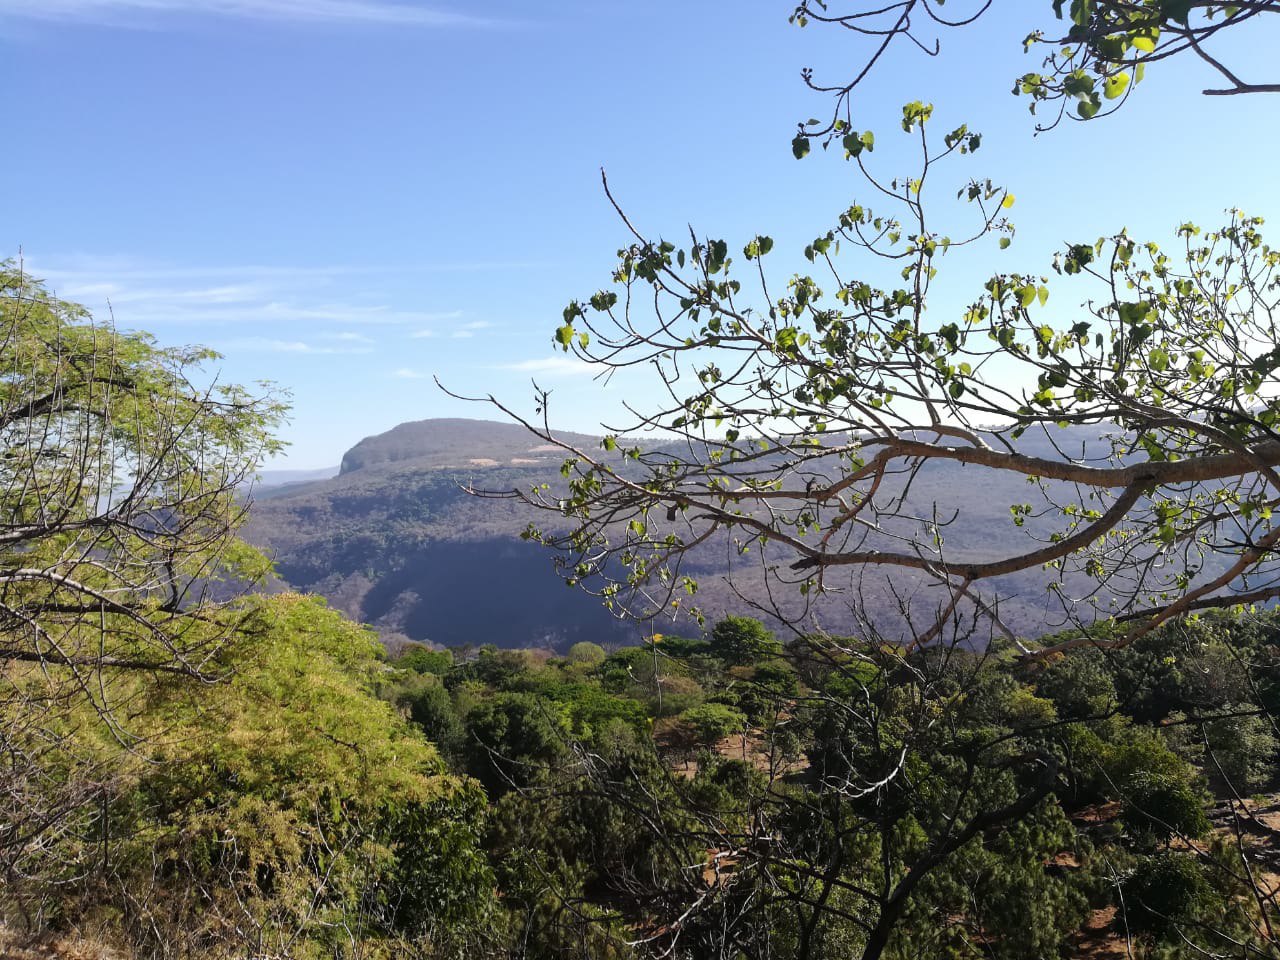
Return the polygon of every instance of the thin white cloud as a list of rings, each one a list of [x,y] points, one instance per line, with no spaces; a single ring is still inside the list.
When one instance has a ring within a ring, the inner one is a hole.
[[[319,335],[319,339],[361,344],[373,344],[375,341],[371,338],[363,334],[349,331],[340,331],[342,332],[324,333]]]
[[[533,374],[566,375],[570,376],[583,375],[596,375],[600,373],[600,369],[578,358],[567,356],[526,360],[501,366],[500,369]]]
[[[132,289],[115,282],[73,282],[59,288],[60,295],[73,300],[94,298],[108,300],[115,306],[137,303],[143,303],[160,295],[171,301],[182,301],[195,304],[230,304],[248,302],[262,295],[262,288],[249,285],[228,285],[191,289],[173,289],[160,292],[144,289]]]
[[[427,375],[419,371],[408,368],[400,368],[393,371],[392,376],[401,379],[412,379],[410,380],[424,379]]]
[[[0,14],[53,22],[82,22],[121,27],[152,27],[164,19],[185,16],[209,17],[319,25],[339,23],[432,28],[484,28],[504,25],[502,21],[455,11],[431,3],[378,0],[0,0]]]
[[[431,339],[446,335],[453,339],[468,339],[474,336],[475,332],[489,329],[495,326],[490,321],[478,320],[460,324],[450,323],[447,329],[441,330],[434,327],[425,327],[410,334],[410,339]],[[456,320],[464,314],[460,309],[448,312],[435,315],[431,319],[439,321],[449,321]]]
[[[110,303],[117,320],[123,326],[148,328],[158,325],[176,324],[208,326],[251,323],[329,323],[366,326],[392,326],[418,324],[432,318],[435,314],[394,309],[386,305],[370,305],[345,302],[308,303],[300,302],[305,293],[290,295],[288,299],[247,300],[228,302],[196,301],[184,291],[171,289],[136,291],[121,299],[111,295],[100,297],[57,289],[58,294],[96,309],[99,303]]]
[[[419,312],[395,310],[381,305],[372,307],[342,302],[313,305],[291,301],[242,302],[220,305],[206,303],[193,305],[175,291],[152,291],[128,304],[111,297],[107,302],[90,297],[69,295],[58,290],[59,295],[88,306],[97,314],[101,303],[110,302],[117,323],[123,327],[148,329],[172,325],[209,327],[252,324],[312,325],[318,323],[366,326],[393,326],[420,323],[425,315]]]
[[[390,267],[327,267],[305,268],[252,266],[236,267],[172,267],[142,264],[123,258],[80,258],[52,266],[27,264],[28,273],[43,279],[58,296],[83,304],[102,319],[109,314],[121,328],[157,331],[177,326],[219,329],[236,325],[272,326],[273,331],[306,325],[309,338],[314,327],[332,324],[340,328],[389,326],[425,327],[458,319],[462,311],[405,309],[375,300],[387,286],[384,276],[400,279],[404,274],[432,269],[428,266]]]
[[[250,351],[306,355],[366,354],[373,352],[369,347],[331,347],[317,346],[303,341],[276,339],[264,337],[252,337],[238,339],[219,344],[224,351]]]
[[[94,282],[107,278],[113,281],[141,281],[206,280],[211,278],[332,283],[353,276],[391,274],[405,276],[421,274],[484,272],[548,266],[545,262],[489,260],[463,261],[408,261],[401,263],[366,264],[326,264],[307,266],[250,263],[206,265],[179,265],[153,262],[128,256],[77,253],[63,255],[47,264],[42,258],[37,262],[28,257],[24,261],[28,273],[43,280],[67,282]],[[460,310],[439,313],[440,317],[461,316]],[[5,3],[13,0],[0,0],[0,12]]]

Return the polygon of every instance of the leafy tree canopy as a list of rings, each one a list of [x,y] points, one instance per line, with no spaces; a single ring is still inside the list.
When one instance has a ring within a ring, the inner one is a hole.
[[[157,684],[143,673],[116,677],[115,685],[132,687],[134,741],[125,747],[102,735],[102,723],[83,701],[68,718],[63,752],[49,758],[43,781],[83,776],[84,768],[66,761],[95,751],[112,773],[45,843],[22,858],[6,903],[53,903],[64,920],[86,930],[102,927],[106,939],[146,956],[184,955],[210,957],[255,955],[330,956],[354,942],[363,950],[402,948],[426,933],[465,937],[487,916],[492,876],[477,843],[484,798],[475,784],[447,773],[439,754],[388,704],[371,695],[382,668],[377,637],[311,598],[282,594],[254,602],[242,627],[249,642],[236,647],[229,677],[213,685]]]
[[[1280,254],[1263,240],[1261,220],[1236,211],[1215,231],[1180,225],[1172,249],[1122,233],[1066,246],[1042,274],[1008,271],[987,278],[961,316],[935,316],[929,309],[929,287],[961,246],[989,238],[1007,245],[1014,195],[986,179],[972,178],[959,191],[975,218],[967,233],[945,232],[929,197],[947,161],[968,159],[980,142],[964,125],[935,138],[929,104],[905,105],[901,128],[920,144],[917,174],[884,179],[875,172],[866,140],[846,151],[878,204],[854,203],[802,251],[814,271],[775,279],[768,270],[773,241],[762,235],[747,240],[736,257],[726,239],[696,239],[686,247],[638,233],[620,255],[612,286],[568,305],[554,341],[604,370],[648,364],[669,401],[642,412],[591,450],[565,443],[564,490],[511,493],[560,517],[550,532],[532,526],[525,535],[553,546],[566,579],[594,588],[607,602],[645,615],[696,607],[696,579],[686,568],[703,543],[726,544],[734,556],[754,556],[780,590],[749,598],[791,623],[800,615],[777,605],[779,591],[810,597],[862,583],[850,602],[869,596],[867,570],[885,571],[880,592],[901,598],[923,584],[937,588],[928,603],[903,613],[888,636],[917,646],[983,626],[1016,642],[999,618],[1000,579],[1046,569],[1066,622],[1114,621],[1113,635],[1068,638],[1034,655],[1096,642],[1121,646],[1178,613],[1280,596],[1271,505],[1280,489],[1274,316],[1280,304]],[[1027,498],[1009,503],[1009,527],[980,548],[948,530],[970,494],[997,474],[1026,481]],[[1077,310],[1049,312],[1047,303],[1060,295],[1085,304]],[[523,421],[548,443],[557,440],[547,425]],[[932,503],[906,499],[912,489],[932,491]],[[637,442],[648,430],[680,441]]]
[[[1239,76],[1228,61],[1215,54],[1217,34],[1257,30],[1280,13],[1276,0],[1224,4],[1215,0],[1035,0],[1045,24],[1026,35],[1023,49],[1030,53],[1045,51],[1040,69],[1023,73],[1014,79],[1013,94],[1028,97],[1033,115],[1042,107],[1050,108],[1049,120],[1038,123],[1038,131],[1057,126],[1064,117],[1084,121],[1111,114],[1123,105],[1152,64],[1171,59],[1199,62],[1221,85],[1203,90],[1206,95],[1220,96],[1280,91],[1280,83]],[[847,150],[860,136],[854,129],[856,88],[893,46],[910,46],[935,57],[942,51],[939,35],[950,29],[970,27],[987,15],[999,16],[1000,5],[993,0],[955,0],[947,7],[942,0],[900,0],[884,3],[855,0],[802,0],[790,17],[800,27],[817,24],[839,27],[866,39],[871,52],[851,77],[831,83],[816,78],[812,68],[801,71],[808,88],[834,97],[834,110],[828,119],[802,122],[792,147],[798,158],[808,153],[812,139],[826,143],[843,140]]]
[[[265,559],[235,537],[246,507],[237,492],[267,455],[280,448],[271,431],[284,414],[283,402],[266,387],[259,394],[220,382],[202,369],[218,355],[200,348],[162,348],[144,333],[123,333],[93,321],[83,309],[54,296],[13,262],[0,263],[0,665],[0,707],[8,718],[0,729],[0,748],[15,761],[0,774],[0,794],[9,828],[0,830],[0,859],[23,856],[91,791],[98,777],[86,766],[83,778],[50,791],[42,781],[45,755],[66,731],[76,710],[87,709],[102,720],[104,736],[116,744],[134,743],[139,735],[129,722],[139,708],[131,703],[165,681],[206,684],[225,678],[244,634],[248,608],[237,598],[268,569]]]

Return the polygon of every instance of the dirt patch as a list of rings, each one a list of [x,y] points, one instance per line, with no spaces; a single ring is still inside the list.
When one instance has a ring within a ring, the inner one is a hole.
[[[785,761],[772,754],[768,738],[757,734],[735,734],[718,741],[714,746],[714,752],[725,758],[743,761],[755,769],[773,778],[777,778],[802,771],[808,764],[802,757]],[[660,755],[665,758],[671,772],[686,779],[691,779],[696,775],[698,766],[695,758],[699,748],[687,729],[674,718],[665,718],[655,723],[653,734]]]
[[[1070,814],[1070,819],[1078,825],[1095,825],[1112,821],[1118,816],[1121,810],[1121,805],[1118,800],[1105,803],[1092,805],[1085,807],[1074,813]]]
[[[1069,956],[1083,960],[1127,960],[1133,956],[1125,937],[1114,929],[1117,909],[1114,905],[1092,911],[1082,928],[1071,938]]]

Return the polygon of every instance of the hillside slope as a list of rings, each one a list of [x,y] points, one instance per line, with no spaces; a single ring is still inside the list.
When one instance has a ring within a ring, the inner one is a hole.
[[[448,645],[493,643],[503,647],[567,645],[583,638],[613,643],[635,636],[634,626],[620,624],[592,598],[567,588],[559,581],[545,552],[518,539],[530,516],[511,500],[478,500],[462,490],[464,482],[495,488],[527,487],[557,473],[562,457],[513,425],[469,420],[432,420],[403,424],[359,443],[343,456],[341,472],[331,479],[259,491],[245,533],[250,541],[266,548],[276,559],[279,576],[292,588],[320,593],[350,616],[375,625],[383,634]],[[593,438],[569,435],[570,439],[594,444]]]
[[[448,645],[493,643],[503,647],[562,646],[583,639],[612,643],[636,637],[639,627],[616,621],[594,598],[560,584],[547,551],[518,538],[531,519],[547,520],[514,500],[475,498],[464,492],[463,485],[499,490],[559,483],[562,454],[513,424],[454,419],[410,422],[356,444],[343,458],[341,474],[329,479],[259,491],[246,535],[275,556],[281,578],[294,588],[320,593],[348,614],[378,627],[385,634]],[[1008,505],[1036,497],[1019,477],[1004,483],[989,472],[942,461],[931,465],[914,480],[909,499],[918,515],[951,518],[944,528],[947,543],[967,557],[990,560],[1035,530],[1035,521],[1015,529]],[[760,562],[734,558],[733,587],[723,577],[732,558],[722,545],[706,547],[691,557],[688,571],[700,577],[699,605],[712,616],[745,611],[749,600],[768,596]],[[1059,623],[1062,612],[1045,592],[1046,575],[1034,570],[1000,581],[1001,617],[1014,631],[1033,636]],[[856,590],[867,606],[895,622],[900,603],[909,602],[920,617],[936,607],[938,595],[899,573],[891,580],[870,572],[856,581]],[[846,597],[835,595],[815,609],[817,623],[834,632],[857,628]],[[1053,455],[1046,440],[1026,437],[1028,452]],[[573,444],[598,449],[597,438],[565,433]],[[800,612],[797,598],[785,598],[784,609],[794,615]]]

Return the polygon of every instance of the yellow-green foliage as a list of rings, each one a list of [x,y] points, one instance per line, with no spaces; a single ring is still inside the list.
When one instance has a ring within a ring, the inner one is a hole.
[[[152,690],[146,711],[132,719],[141,744],[133,753],[115,746],[126,773],[103,798],[103,806],[60,850],[77,879],[61,890],[32,891],[81,927],[110,930],[146,955],[212,956],[280,953],[296,957],[401,954],[413,943],[426,952],[462,935],[486,914],[493,885],[475,842],[483,799],[474,785],[447,774],[434,748],[369,691],[382,663],[375,637],[314,599],[287,595],[261,599],[243,626],[233,674],[225,683]],[[95,726],[85,723],[77,735],[90,736]]]

